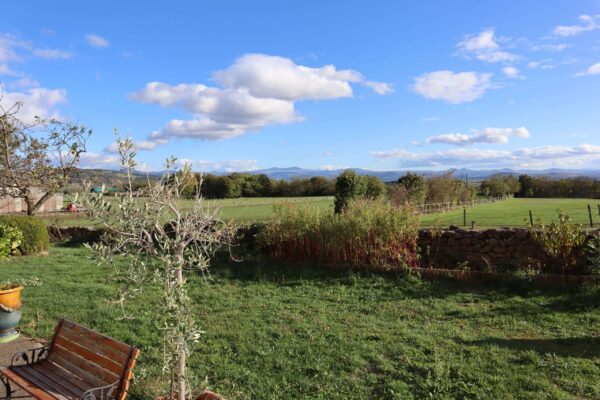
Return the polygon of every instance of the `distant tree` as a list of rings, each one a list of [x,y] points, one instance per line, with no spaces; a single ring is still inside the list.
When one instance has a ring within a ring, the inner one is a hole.
[[[56,193],[64,189],[69,182],[71,173],[76,169],[82,153],[86,151],[86,140],[91,135],[91,131],[82,126],[58,121],[53,119],[49,120],[36,117],[33,122],[25,122],[18,118],[18,114],[23,104],[18,102],[7,109],[0,106],[0,196],[7,196],[23,199],[27,205],[27,214],[32,215],[37,213],[44,203]]]
[[[426,203],[447,203],[457,200],[457,189],[464,186],[463,182],[454,178],[451,173],[446,173],[441,175],[433,176],[427,179],[427,192]]]
[[[366,192],[366,184],[365,179],[358,175],[352,170],[349,169],[344,171],[337,177],[335,185],[336,193],[335,191],[334,208],[336,213],[340,213],[351,201],[364,196]]]
[[[520,187],[519,182],[516,178],[511,175],[504,175],[496,174],[481,182],[480,187],[480,193],[485,196],[497,197],[501,197],[505,196],[512,195],[519,192]]]
[[[402,186],[406,190],[402,191],[396,190],[396,201],[401,199],[400,193],[405,193],[406,201],[412,204],[423,204],[427,196],[428,187],[425,178],[414,173],[408,172],[406,175],[398,179],[398,185]]]
[[[382,180],[375,176],[364,176],[360,178],[365,180],[365,197],[372,199],[376,199],[380,197],[386,193],[386,188],[385,184]]]

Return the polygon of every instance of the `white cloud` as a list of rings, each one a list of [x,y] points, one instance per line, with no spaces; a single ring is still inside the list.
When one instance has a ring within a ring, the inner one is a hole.
[[[578,35],[582,33],[595,30],[600,28],[600,15],[591,16],[585,14],[578,17],[580,24],[574,25],[567,25],[557,26],[554,30],[554,35],[566,37]]]
[[[424,74],[416,78],[412,87],[415,92],[426,98],[431,99],[443,100],[453,104],[458,104],[473,101],[482,96],[486,91],[492,87],[490,80],[492,75],[488,73],[466,72],[455,73],[451,71],[443,70]]]
[[[527,67],[531,69],[553,69],[555,65],[551,64],[551,60],[542,60],[540,61],[532,61],[527,64]]]
[[[143,141],[133,141],[134,148],[139,151],[147,151],[154,150],[158,145],[166,143],[158,140],[156,141],[149,141],[145,140]],[[115,141],[103,149],[104,153],[118,154],[119,150],[118,145]]]
[[[17,80],[10,83],[10,86],[16,88],[22,88],[39,87],[40,83],[36,80],[35,80],[28,78],[21,78]]]
[[[116,168],[120,167],[120,160],[118,156],[102,154],[91,152],[86,152],[81,154],[79,165],[82,168]]]
[[[326,151],[322,154],[326,157],[333,157],[334,155],[334,153],[330,151]]]
[[[530,138],[530,133],[525,127],[515,128],[497,128],[489,127],[482,130],[473,130],[470,135],[459,133],[444,134],[431,137],[426,140],[429,143],[448,144],[458,146],[467,146],[480,143],[503,144],[508,143],[511,137],[526,138]]]
[[[518,69],[512,66],[509,66],[502,68],[502,72],[507,76],[511,78],[519,78],[521,77],[520,72]]]
[[[90,46],[97,48],[105,48],[109,47],[110,43],[106,39],[101,36],[96,34],[90,33],[85,36],[85,39]]]
[[[493,28],[489,28],[476,35],[469,35],[457,45],[461,54],[468,56],[474,55],[476,59],[490,63],[501,62],[513,62],[521,58],[520,56],[502,50],[495,36],[495,31]]]
[[[512,167],[517,168],[582,167],[589,168],[593,166],[600,166],[600,145],[582,144],[577,146],[546,146],[530,148],[522,148],[510,151],[506,150],[468,149],[463,148],[434,152],[415,153],[399,149],[387,151],[374,151],[370,154],[377,159],[398,159],[404,167],[482,167],[491,168]]]
[[[250,171],[258,169],[258,162],[255,160],[232,160],[216,161],[202,160],[180,159],[180,164],[191,164],[197,170],[211,172],[225,172],[229,173],[234,172],[241,172]]]
[[[566,49],[569,45],[567,44],[561,43],[563,44],[544,44],[534,45],[532,46],[532,50],[537,51],[543,51],[560,52]]]
[[[379,94],[389,93],[392,89],[385,83],[366,81],[360,73],[350,70],[339,70],[332,65],[315,68],[298,65],[286,58],[261,54],[249,54],[239,58],[229,68],[215,73],[214,77],[221,87],[211,87],[197,83],[171,85],[159,82],[148,83],[142,91],[131,94],[130,98],[140,102],[157,104],[163,107],[173,107],[180,108],[192,114],[192,119],[172,119],[160,130],[150,133],[149,141],[166,140],[175,137],[183,137],[207,140],[218,140],[240,136],[253,131],[257,131],[266,126],[301,121],[301,117],[295,110],[295,101],[344,98],[353,96],[352,84],[364,84]]]
[[[36,116],[43,118],[61,118],[56,108],[59,104],[67,103],[67,94],[65,89],[49,89],[40,87],[38,88],[31,88],[23,92],[12,92],[4,91],[0,100],[0,105],[5,109],[9,109],[18,102],[23,103],[17,116],[25,122],[32,122]]]
[[[328,164],[327,165],[323,165],[319,167],[320,170],[325,171],[333,171],[347,169],[351,167],[347,166],[339,166]]]
[[[596,75],[600,74],[600,62],[592,65],[584,71],[582,71],[574,75],[576,77],[592,75]]]
[[[33,49],[32,53],[35,57],[47,59],[69,59],[73,57],[73,53],[68,51],[57,49],[41,48]]]

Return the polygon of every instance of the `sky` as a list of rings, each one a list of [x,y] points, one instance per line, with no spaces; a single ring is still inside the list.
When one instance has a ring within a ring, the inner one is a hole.
[[[80,123],[94,130],[80,165],[86,168],[118,168],[113,129],[136,142],[140,170],[159,170],[171,154],[200,171],[242,171],[274,167],[299,167],[325,170],[352,167],[376,170],[475,168],[545,169],[550,168],[600,169],[600,0],[562,1],[418,1],[228,1],[23,1],[3,3],[0,27],[0,81],[4,92],[0,104],[5,108],[18,101],[24,102],[19,117],[27,121],[35,115]]]

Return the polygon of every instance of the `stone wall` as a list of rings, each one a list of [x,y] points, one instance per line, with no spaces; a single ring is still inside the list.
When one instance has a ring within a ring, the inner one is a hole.
[[[449,268],[453,269],[466,262],[470,270],[495,270],[500,271],[517,267],[523,267],[530,259],[539,260],[543,263],[551,262],[527,229],[519,228],[507,228],[480,230],[462,229],[454,226],[444,230],[424,229],[419,232],[419,245],[424,266],[430,266],[438,268]]]

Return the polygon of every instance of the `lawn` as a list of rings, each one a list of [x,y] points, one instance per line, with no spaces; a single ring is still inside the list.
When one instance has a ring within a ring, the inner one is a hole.
[[[529,219],[529,210],[531,210],[535,221],[539,216],[547,223],[556,218],[557,210],[561,209],[568,213],[575,222],[589,226],[589,218],[587,204],[591,205],[595,226],[600,226],[600,211],[598,207],[600,200],[596,199],[509,199],[501,201],[471,207],[467,208],[467,222],[469,226],[473,220],[477,227],[520,226],[524,225],[524,219]],[[442,213],[423,215],[420,222],[424,226],[444,226],[455,225],[462,226],[464,222],[463,209]]]
[[[206,331],[191,361],[193,375],[230,399],[459,399],[600,399],[600,294],[597,289],[586,289],[577,293],[512,290],[504,287],[466,286],[448,282],[424,282],[415,278],[331,270],[317,266],[284,265],[270,262],[251,262],[231,263],[222,261],[213,266],[211,281],[192,275],[189,280],[195,313]],[[38,277],[43,285],[25,288],[22,330],[29,335],[48,337],[58,316],[64,316],[142,348],[143,352],[137,375],[147,377],[136,384],[137,398],[144,398],[141,388],[156,379],[158,355],[149,349],[161,342],[154,328],[154,306],[157,300],[151,290],[127,304],[127,310],[135,319],[118,319],[121,311],[107,302],[113,295],[117,284],[107,279],[109,270],[94,264],[85,248],[53,247],[49,256],[13,258],[0,263],[0,281]]]

